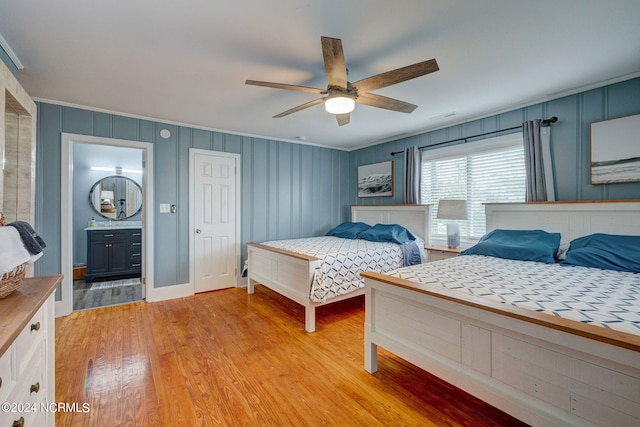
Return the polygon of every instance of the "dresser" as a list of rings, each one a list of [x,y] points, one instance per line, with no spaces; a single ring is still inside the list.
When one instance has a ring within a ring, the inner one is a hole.
[[[141,228],[115,228],[102,227],[104,228],[87,228],[87,256],[86,283],[98,278],[100,279],[134,277],[141,275]]]
[[[26,278],[22,286],[0,301],[0,426],[26,426],[49,427],[55,424],[55,376],[54,297],[53,293],[62,280],[62,275]]]

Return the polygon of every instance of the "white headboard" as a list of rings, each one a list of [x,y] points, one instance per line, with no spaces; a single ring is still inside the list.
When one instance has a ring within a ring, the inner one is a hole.
[[[408,229],[410,232],[424,240],[427,246],[430,242],[430,230],[429,221],[430,205],[353,205],[351,208],[351,221],[356,222],[363,222],[370,225],[381,224],[398,224]]]
[[[541,229],[550,232],[561,232],[562,242],[569,242],[573,239],[595,233],[601,233],[627,235],[640,235],[640,201],[605,201],[601,202],[561,202],[485,204],[487,232],[496,229],[520,229],[524,230]]]

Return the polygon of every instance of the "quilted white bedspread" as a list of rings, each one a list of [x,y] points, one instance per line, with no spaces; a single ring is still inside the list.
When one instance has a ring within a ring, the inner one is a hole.
[[[640,274],[583,267],[562,266],[558,264],[509,260],[479,255],[465,255],[450,259],[403,268],[389,274],[390,275],[468,295],[479,296],[498,302],[628,333],[640,335]]]
[[[315,257],[322,260],[316,270],[310,287],[310,299],[315,302],[324,302],[333,297],[351,292],[364,287],[364,280],[359,274],[364,271],[388,272],[403,266],[403,255],[400,245],[393,243],[372,242],[360,239],[346,239],[330,236],[270,241],[261,244]],[[425,244],[420,244],[421,249]]]

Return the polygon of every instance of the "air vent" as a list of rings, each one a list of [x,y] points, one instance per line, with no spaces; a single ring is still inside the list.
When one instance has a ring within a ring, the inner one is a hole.
[[[427,120],[440,120],[451,117],[456,115],[456,113],[454,112],[450,112],[441,115],[432,117]]]

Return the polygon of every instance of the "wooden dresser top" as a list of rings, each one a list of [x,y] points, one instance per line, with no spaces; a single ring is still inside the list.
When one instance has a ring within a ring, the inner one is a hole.
[[[4,354],[27,324],[55,289],[62,280],[63,275],[48,276],[25,278],[21,286],[5,298],[0,299],[0,355]]]

